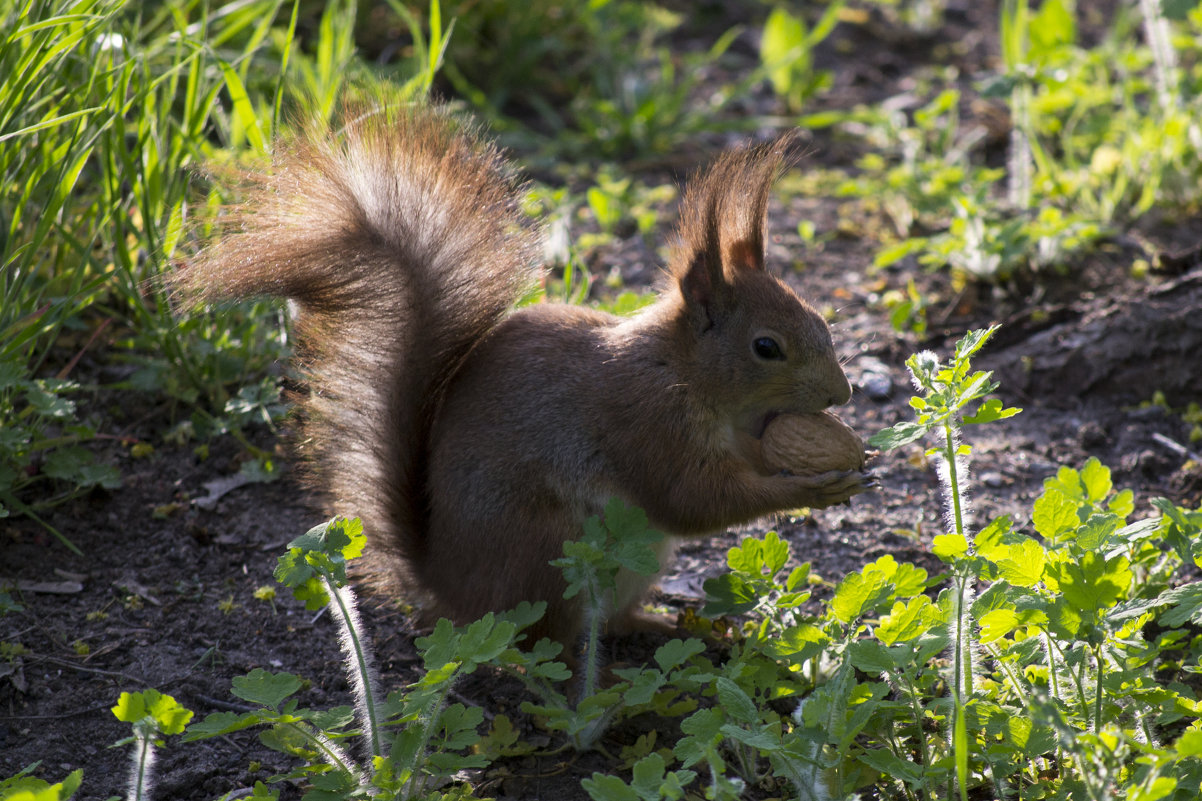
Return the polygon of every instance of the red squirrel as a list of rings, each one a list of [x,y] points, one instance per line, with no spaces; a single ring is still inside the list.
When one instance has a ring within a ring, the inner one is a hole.
[[[570,642],[584,623],[579,599],[564,600],[561,572],[549,564],[614,495],[646,511],[652,526],[673,537],[710,534],[780,510],[836,505],[871,486],[871,476],[853,469],[804,478],[765,467],[758,442],[768,422],[781,413],[810,413],[848,402],[851,391],[822,316],[765,268],[764,228],[770,191],[786,160],[787,140],[727,152],[687,187],[665,285],[654,304],[626,319],[583,307],[549,303],[513,307],[538,279],[539,235],[520,209],[521,185],[494,145],[442,108],[424,105],[350,114],[336,134],[316,124],[278,147],[272,169],[245,174],[243,202],[222,212],[217,226],[226,231],[176,275],[176,285],[206,300],[264,295],[286,297],[296,304],[295,340],[311,392],[299,402],[304,453],[312,459],[310,482],[336,513],[361,516],[368,536],[367,573],[398,577],[402,592],[419,597],[427,613],[463,623],[525,601],[546,601],[546,615],[533,634]],[[634,607],[650,581],[627,577],[610,619],[610,631],[636,625]]]

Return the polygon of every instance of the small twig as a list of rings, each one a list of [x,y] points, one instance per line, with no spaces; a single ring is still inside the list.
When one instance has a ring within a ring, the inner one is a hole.
[[[1202,463],[1202,455],[1188,448],[1165,435],[1155,432],[1150,436],[1159,444],[1181,457],[1190,459],[1194,461]]]
[[[86,351],[88,350],[99,336],[109,325],[112,321],[111,318],[107,318],[99,325],[88,340],[83,346],[69,361],[60,371],[56,377],[60,379],[65,379],[77,364]]]
[[[31,662],[38,661],[45,662],[77,671],[110,677],[138,684],[145,687],[151,687],[150,683],[144,679],[120,672],[88,667],[74,663],[68,660],[46,655],[31,654],[25,657]]]

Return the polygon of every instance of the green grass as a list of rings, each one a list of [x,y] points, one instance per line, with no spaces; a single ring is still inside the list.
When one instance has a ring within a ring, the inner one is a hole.
[[[286,352],[286,330],[278,309],[261,303],[219,312],[174,308],[161,277],[194,249],[204,218],[222,197],[221,166],[268,158],[269,143],[284,114],[332,113],[348,80],[368,92],[384,80],[356,58],[353,39],[355,4],[328,4],[303,49],[295,37],[299,5],[276,0],[245,0],[220,6],[192,0],[145,4],[98,0],[29,2],[0,5],[4,34],[0,47],[0,243],[3,268],[0,292],[0,515],[11,509],[30,516],[95,486],[115,487],[120,477],[81,446],[96,436],[95,424],[82,417],[73,397],[81,388],[72,379],[78,357],[88,348],[123,368],[124,378],[106,385],[165,399],[179,423],[176,436],[201,438],[228,431],[239,437],[243,422],[278,416],[276,381],[264,372]],[[397,75],[407,75],[390,90],[398,98],[427,91],[446,42],[438,27]],[[218,178],[207,185],[196,177],[211,164]]]

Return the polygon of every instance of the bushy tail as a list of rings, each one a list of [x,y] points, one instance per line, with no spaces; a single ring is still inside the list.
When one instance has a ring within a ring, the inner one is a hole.
[[[420,107],[345,114],[345,126],[335,134],[318,125],[280,146],[272,170],[244,175],[244,199],[217,220],[225,233],[175,276],[176,286],[207,300],[265,295],[286,297],[300,305],[294,336],[313,391],[301,404],[304,452],[312,457],[311,479],[339,512],[363,517],[376,567],[421,550],[424,532],[425,480],[428,433],[448,383],[474,345],[504,317],[535,279],[536,237],[518,209],[519,187],[496,149],[442,110]]]

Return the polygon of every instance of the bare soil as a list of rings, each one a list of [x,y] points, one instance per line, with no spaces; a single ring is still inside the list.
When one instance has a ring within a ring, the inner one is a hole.
[[[290,478],[232,489],[208,510],[197,505],[211,483],[237,473],[241,450],[228,439],[215,441],[207,458],[162,442],[172,411],[138,395],[100,388],[86,402],[111,444],[101,454],[122,470],[124,485],[57,508],[46,518],[84,553],[76,556],[31,519],[0,520],[0,579],[19,582],[15,595],[25,611],[0,617],[0,643],[20,643],[27,651],[11,662],[1,657],[0,704],[0,777],[40,760],[37,774],[53,781],[80,767],[86,776],[79,799],[107,798],[125,791],[128,749],[108,747],[130,733],[109,711],[121,692],[154,687],[203,715],[239,707],[230,692],[231,679],[258,667],[295,673],[312,683],[301,694],[302,703],[317,709],[350,702],[334,624],[328,615],[315,616],[283,593],[272,603],[254,598],[255,589],[273,586],[272,569],[287,542],[323,519]],[[1042,276],[1038,288],[950,290],[944,277],[905,266],[882,273],[871,272],[872,243],[853,236],[838,236],[806,249],[795,232],[798,219],[812,219],[821,231],[836,231],[846,211],[839,199],[794,199],[771,210],[769,262],[780,268],[801,261],[786,277],[817,304],[836,307],[836,345],[857,392],[840,416],[866,436],[909,415],[905,358],[920,346],[945,355],[963,331],[998,321],[1007,324],[980,362],[1001,372],[1021,362],[1038,332],[1052,329],[1039,311],[1054,307],[1066,342],[1089,304],[1118,308],[1140,303],[1150,285],[1175,280],[1162,274],[1138,283],[1129,278],[1133,253],[1116,244],[1072,266],[1067,277]],[[1011,420],[969,431],[974,515],[981,524],[1004,512],[1025,523],[1046,476],[1095,455],[1114,470],[1115,485],[1134,488],[1140,515],[1157,494],[1191,506],[1202,501],[1202,468],[1154,436],[1188,444],[1188,425],[1160,407],[1140,407],[1159,386],[1078,386],[1069,377],[1030,387],[1001,386],[999,397],[1025,411]],[[790,542],[795,556],[831,582],[886,553],[939,572],[927,546],[942,525],[936,480],[917,447],[875,458],[880,488],[844,506],[687,542],[651,601],[675,609],[700,606],[702,580],[723,570],[725,552],[742,533],[775,529]],[[888,37],[872,25],[846,26],[819,54],[836,71],[836,87],[822,102],[845,107],[906,92],[935,47],[961,59],[966,76],[990,63],[996,9],[952,3],[945,26],[927,39]],[[593,772],[622,769],[598,753],[573,754],[520,712],[521,689],[490,673],[479,673],[458,687],[458,700],[513,719],[527,741],[547,744],[543,755],[503,760],[474,778],[480,797],[566,801],[587,798],[578,783]],[[213,799],[289,768],[290,762],[247,734],[187,745],[172,741],[159,751],[158,798]],[[414,681],[420,667],[409,617],[401,603],[375,598],[363,610],[385,684],[392,689]],[[895,333],[876,300],[911,277],[936,298],[927,342]],[[598,273],[617,263],[628,277],[651,274],[647,245],[634,235],[595,255]],[[1166,226],[1142,233],[1173,255],[1199,246],[1196,229]],[[856,147],[822,134],[814,138],[812,159],[847,166]],[[615,755],[643,732],[665,722],[634,720],[612,729],[603,745]],[[646,636],[612,643],[614,658],[636,664],[649,659],[658,641]],[[1197,376],[1197,355],[1164,353],[1150,374]],[[103,376],[106,353],[89,354],[77,369]],[[1186,382],[1172,404],[1202,399],[1197,383]],[[134,459],[129,443],[154,443],[152,455]],[[287,450],[268,431],[258,431],[257,444]],[[773,101],[765,94],[747,102],[770,111]],[[1177,272],[1199,270],[1185,258]]]

